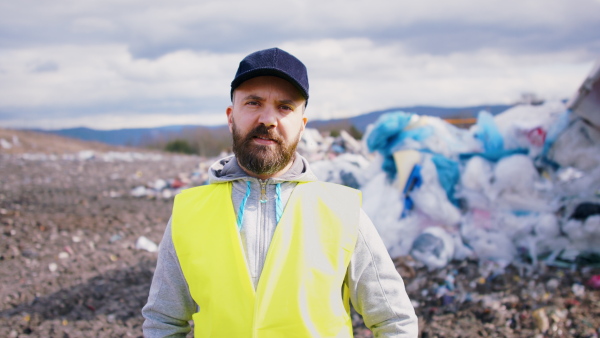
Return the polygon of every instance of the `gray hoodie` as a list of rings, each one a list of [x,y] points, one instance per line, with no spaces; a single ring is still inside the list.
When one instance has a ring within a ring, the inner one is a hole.
[[[357,312],[361,314],[367,326],[372,330],[375,337],[416,337],[418,333],[417,319],[401,278],[397,272],[382,241],[368,216],[361,209],[357,243],[347,271],[347,278],[350,290],[350,299]],[[210,183],[233,182],[232,199],[238,219],[242,219],[240,233],[248,267],[255,289],[257,285],[271,240],[275,230],[278,216],[277,210],[282,210],[297,182],[317,181],[316,176],[310,171],[308,163],[302,156],[296,154],[292,167],[280,177],[261,180],[249,176],[242,170],[233,156],[224,158],[212,165],[209,174]],[[185,336],[190,330],[189,322],[198,308],[190,294],[188,286],[184,278],[171,238],[171,220],[169,222],[159,248],[157,265],[153,278],[147,303],[141,311],[146,320],[143,325],[144,337]]]

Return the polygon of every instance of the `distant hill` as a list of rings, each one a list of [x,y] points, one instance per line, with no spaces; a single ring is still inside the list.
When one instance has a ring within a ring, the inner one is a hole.
[[[90,150],[99,152],[120,151],[138,151],[140,150],[121,146],[114,146],[103,143],[70,138],[50,133],[41,133],[29,130],[20,130],[0,128],[0,139],[2,144],[0,147],[0,154],[23,154],[27,153],[46,154],[53,154],[57,155],[64,154],[71,154],[86,150]]]
[[[210,141],[215,140],[215,147],[219,144],[226,144],[225,139],[230,139],[227,125],[213,126],[187,125],[176,125],[153,128],[140,128],[109,130],[98,130],[87,128],[74,128],[54,130],[34,130],[38,132],[48,133],[88,141],[94,141],[117,146],[150,146],[159,147],[169,141],[178,138],[190,140],[197,144],[206,143],[207,138]],[[423,115],[436,116],[442,118],[469,118],[476,117],[481,110],[486,110],[495,115],[511,107],[510,105],[484,105],[480,106],[453,108],[448,108],[428,106],[420,106],[393,108],[368,113],[354,117],[326,120],[309,120],[308,127],[326,131],[355,128],[363,134],[367,127],[383,114],[395,111],[401,111]],[[202,144],[197,146],[201,148]]]
[[[222,128],[224,126],[210,127],[195,125],[176,125],[174,126],[168,126],[152,128],[139,128],[108,130],[98,130],[84,127],[52,130],[48,130],[34,129],[33,131],[45,133],[57,134],[58,135],[88,141],[96,141],[111,145],[138,146],[144,145],[167,138],[172,138],[179,134],[183,134],[200,129],[214,130]]]

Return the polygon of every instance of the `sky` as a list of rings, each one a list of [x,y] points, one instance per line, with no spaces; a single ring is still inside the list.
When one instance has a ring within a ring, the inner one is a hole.
[[[225,109],[230,103],[230,85],[240,60],[250,52],[276,46],[298,57],[308,67],[311,97],[306,112],[309,120],[349,117],[377,110],[418,105],[449,107],[515,103],[527,92],[547,100],[567,99],[574,94],[600,56],[600,0],[453,0],[392,1],[386,0],[199,1],[113,0],[94,1],[68,0],[0,0],[0,127],[56,129],[82,126],[97,129],[115,129],[187,124],[215,125],[225,123]]]

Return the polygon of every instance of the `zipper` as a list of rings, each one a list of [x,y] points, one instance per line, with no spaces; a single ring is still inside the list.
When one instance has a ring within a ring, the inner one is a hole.
[[[261,191],[260,202],[264,204],[265,203],[268,201],[266,193],[266,189],[267,181],[265,180],[259,180],[261,188]]]
[[[259,204],[260,211],[259,216],[258,230],[259,250],[257,257],[256,271],[259,281],[264,266],[264,262],[266,255],[266,239],[267,233],[266,229],[268,200],[267,193],[267,184],[268,180],[263,180],[259,179],[260,187],[261,190]]]

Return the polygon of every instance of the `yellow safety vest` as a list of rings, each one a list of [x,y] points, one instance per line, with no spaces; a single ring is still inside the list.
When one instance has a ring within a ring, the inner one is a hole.
[[[192,297],[199,307],[199,312],[193,315],[196,337],[242,338],[247,337],[273,338],[290,337],[352,337],[352,324],[349,311],[349,296],[345,276],[357,239],[361,194],[356,190],[326,182],[313,182],[297,185],[289,199],[273,237],[257,288],[253,287],[236,224],[236,219],[231,199],[232,183],[213,184],[189,189],[176,196],[172,218],[172,235],[175,249]]]

